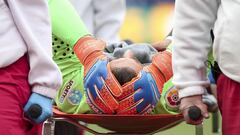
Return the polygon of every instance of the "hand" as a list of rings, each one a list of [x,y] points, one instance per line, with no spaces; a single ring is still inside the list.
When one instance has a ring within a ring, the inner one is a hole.
[[[155,55],[153,56],[152,63],[150,66],[157,68],[160,73],[161,71],[161,73],[163,76],[165,80],[166,83],[173,75],[172,66],[172,55],[171,53],[167,51],[162,51],[164,52],[159,52]],[[155,74],[157,73],[152,73]]]
[[[98,60],[89,71],[90,73],[86,75],[84,82],[84,84],[88,98],[88,102],[94,111],[98,113],[111,114],[115,113],[115,111],[118,107],[118,101],[114,98],[121,95],[122,91],[120,84],[117,81],[112,73],[108,64],[107,60]]]
[[[149,73],[143,70],[142,70],[139,75],[138,78],[136,78],[132,81],[123,87],[123,91],[122,98],[120,96],[119,99],[121,100],[119,104],[118,113],[119,114],[146,114],[154,108],[160,99],[161,94],[160,91],[161,87],[162,89],[162,85],[157,85],[157,82],[155,81],[153,76]]]
[[[41,95],[36,93],[32,93],[32,94],[29,99],[27,103],[24,108],[24,112],[26,116],[34,122],[37,123],[39,123],[43,122],[48,118],[52,116],[52,99]],[[36,108],[39,110],[35,110],[31,111],[31,110],[34,105],[38,106],[39,107],[41,108]],[[36,114],[31,114],[34,113]]]
[[[207,118],[209,117],[207,109],[207,106],[203,103],[202,99],[202,95],[196,95],[198,96],[185,97],[181,99],[180,108],[179,108],[181,111],[187,124],[197,125],[202,123],[202,119],[198,120],[199,121],[194,121],[189,118],[188,113],[189,107],[193,106],[197,106],[201,111],[203,118]]]
[[[113,76],[108,65],[108,61],[106,56],[104,55],[103,51],[106,45],[106,43],[101,40],[99,40],[89,36],[90,37],[84,37],[80,39],[74,47],[74,51],[78,57],[80,61],[84,66],[84,85],[90,106],[96,111],[94,112],[105,113],[109,113],[109,114],[113,113],[116,108],[118,107],[118,102],[114,99],[115,98],[111,95],[118,96],[121,94],[121,90],[120,85],[112,85],[116,80]]]
[[[206,94],[205,92],[202,96],[202,100],[205,105],[207,105],[208,111],[211,112],[217,112],[218,110],[218,106],[217,101],[213,94],[210,94],[206,92]]]
[[[165,48],[169,47],[167,46],[170,45],[172,41],[169,39],[165,39],[162,41],[160,41],[152,44],[152,45],[155,49],[159,51],[163,51],[167,49]]]
[[[154,107],[155,107],[160,98],[160,94],[162,93],[162,90],[164,83],[168,81],[172,75],[171,64],[171,54],[168,53],[170,52],[159,52],[157,56],[154,56],[151,64],[147,66],[145,66],[143,70],[140,73],[140,77],[134,80],[128,85],[126,85],[123,89],[123,95],[127,95],[126,93],[132,95],[128,97],[127,100],[122,100],[119,105],[120,114],[134,114],[132,113],[142,114],[146,113]],[[126,53],[126,57],[133,55],[129,52],[130,53]],[[131,91],[130,87],[134,89]]]

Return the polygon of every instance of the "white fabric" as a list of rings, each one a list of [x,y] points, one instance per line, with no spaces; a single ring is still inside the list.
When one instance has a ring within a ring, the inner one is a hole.
[[[16,61],[26,53],[28,54],[29,62],[30,66],[29,79],[29,83],[32,87],[33,91],[46,96],[53,98],[57,90],[61,84],[61,75],[58,69],[56,64],[52,61],[51,30],[50,21],[48,12],[47,1],[43,0],[5,0],[8,2],[8,6],[3,0],[0,0],[0,20],[1,24],[0,31],[0,52],[1,56],[0,63],[0,68],[6,67]]]
[[[209,82],[206,76],[206,66],[205,61],[207,60],[207,56],[208,52],[211,47],[210,30],[212,28],[214,29],[215,39],[213,46],[213,54],[215,59],[218,63],[223,73],[230,78],[240,83],[240,60],[239,56],[240,48],[240,17],[240,0],[176,0],[175,11],[175,15],[173,35],[174,40],[173,55],[173,69],[174,73],[173,82],[176,86],[180,88],[180,97],[184,97],[194,95],[203,94],[205,86],[209,84]]]
[[[96,37],[110,42],[114,42],[119,41],[119,35],[118,37],[119,30],[121,26],[125,16],[126,6],[125,0],[70,0],[73,5],[75,8],[90,32],[91,33]]]

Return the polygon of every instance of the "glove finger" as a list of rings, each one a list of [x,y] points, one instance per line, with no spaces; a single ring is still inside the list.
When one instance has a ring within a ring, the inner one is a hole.
[[[134,96],[134,100],[137,101],[142,100],[140,99],[144,99],[144,102],[148,102],[150,104],[156,105],[157,103],[160,99],[152,88],[148,88],[146,89],[139,89],[139,90],[135,92]]]
[[[95,83],[94,81],[96,87],[97,87],[98,90],[104,89],[103,88],[105,84],[104,78],[103,80],[102,77],[96,77],[95,79]]]
[[[138,114],[137,110],[136,109],[136,105],[142,102],[142,100],[138,101],[135,102],[133,96],[129,96],[129,97],[125,99],[119,103],[119,107],[117,112],[119,113],[117,114]]]
[[[146,78],[147,73],[145,71],[141,71],[140,73],[140,77],[139,80],[137,80],[134,84],[134,90],[136,90],[140,88],[142,88],[142,86],[145,82],[146,84],[147,76]]]
[[[108,75],[107,66],[108,63],[107,59],[102,59],[104,60],[98,60],[102,63],[98,66],[98,69],[97,69],[99,73],[100,73],[102,78],[105,80],[106,80]]]
[[[132,102],[132,103],[128,101],[132,101],[130,100],[126,101],[128,100],[125,101],[121,103],[122,110],[117,113],[120,114],[125,114],[123,115],[130,114],[146,114],[150,112],[151,110],[152,112],[152,110],[154,106],[153,106],[150,104],[143,103],[145,102],[142,100],[140,100],[136,102]]]
[[[121,86],[115,77],[112,73],[110,66],[110,64],[107,65],[107,70],[108,74],[106,79],[102,78],[100,78],[106,82],[105,84],[113,96],[117,97],[121,96],[122,92],[122,88]]]
[[[136,82],[135,82],[134,86],[135,88],[140,87],[138,88],[139,90],[135,92],[134,98],[135,100],[139,100],[143,98],[144,99],[148,101],[149,102],[157,103],[159,101],[160,97],[161,96],[155,81],[154,80],[151,74],[144,71],[142,71],[141,78]],[[141,83],[141,84],[139,83],[140,81]],[[141,86],[141,87],[138,86],[142,85]]]
[[[97,96],[96,89],[97,88],[99,90],[103,89],[105,81],[104,83],[104,80],[99,77],[96,77],[92,79],[91,82],[92,83],[85,83],[85,89],[88,90],[92,95],[94,100]]]
[[[89,77],[84,79],[84,84],[85,88],[90,88],[88,89],[93,90],[94,89],[94,85],[96,85],[98,89],[102,89],[104,83],[100,77],[98,76],[100,75],[94,75],[96,76],[90,75],[89,76]]]
[[[111,93],[110,91],[111,91],[105,84],[104,85],[103,89],[99,90],[97,90],[99,93],[99,97],[100,95],[103,101],[110,109],[114,111],[115,110],[117,109],[119,105],[118,102]]]
[[[140,113],[147,108],[148,105],[152,106],[156,106],[156,105],[159,100],[154,92],[150,89],[146,89],[144,90],[142,89],[138,91],[134,94],[134,99],[135,101],[139,101],[141,100],[142,102],[136,106],[136,109],[138,113]]]
[[[95,78],[96,82],[95,83],[97,84],[93,86],[95,87],[91,87],[90,92],[93,94],[94,98],[99,97],[104,104],[113,111],[118,108],[118,101],[116,101],[116,100],[111,93],[111,90],[113,89],[109,89],[104,80],[102,77]],[[100,87],[101,86],[103,87]]]
[[[122,90],[123,91],[121,96],[117,98],[120,102],[119,101],[119,106],[118,111],[117,109],[118,114],[137,114],[137,111],[136,110],[128,111],[129,110],[133,107],[140,102],[142,101],[136,100],[134,98],[135,93],[139,91],[140,90],[142,89],[138,89],[134,90],[133,87],[134,89],[134,82],[131,83],[128,83],[130,84],[124,86]]]
[[[88,102],[92,109],[97,113],[101,113],[112,114],[113,112],[105,103],[104,101],[98,92],[97,88],[95,85],[94,89],[90,90],[91,89],[87,89],[87,93],[86,91],[88,98]]]
[[[142,89],[138,89],[137,91],[128,97],[123,100],[119,103],[119,108],[118,110],[119,114],[138,114],[142,112],[147,106],[147,104],[152,104],[147,102],[146,101],[144,98],[135,98],[137,92],[139,96],[140,97],[144,97],[140,95],[142,94],[139,94],[141,90]]]
[[[151,75],[152,74],[148,74],[148,83],[150,84],[148,84],[150,88],[148,89],[144,89],[145,91],[144,92],[148,94],[144,94],[144,96],[149,95],[151,97],[152,97],[153,102],[156,103],[160,100],[161,95],[156,84],[156,83]]]
[[[151,106],[153,105],[149,104],[143,109],[145,110],[143,110],[138,114],[146,115],[144,114],[149,114],[154,108],[156,106]]]
[[[114,112],[113,111],[112,107],[109,107],[112,105],[109,105],[108,101],[104,101],[109,98],[106,97],[110,97],[110,100],[113,100],[112,96],[110,96],[109,92],[107,92],[104,80],[100,77],[96,77],[98,78],[94,78],[92,81],[94,81],[94,83],[92,82],[90,84],[86,84],[86,88],[88,96],[90,100],[90,103],[92,107],[98,113],[106,113],[110,114]],[[112,102],[116,104],[118,102]],[[114,106],[118,107],[115,105],[114,105]],[[94,107],[95,105],[95,109]]]
[[[107,60],[98,60],[89,70],[87,74],[84,79],[84,81],[85,85],[89,87],[91,85],[96,84],[99,90],[100,89],[103,87],[103,82],[100,81],[102,80],[98,78],[102,77],[105,81],[107,77]]]
[[[147,80],[148,84],[148,85],[150,88],[145,90],[149,91],[147,92],[151,92],[152,91],[154,95],[153,94],[154,99],[158,101],[160,99],[161,95],[160,91],[163,91],[158,89],[160,89],[157,85],[157,80],[156,82],[153,76],[151,76],[153,75],[147,72],[146,75]],[[146,82],[145,84],[147,84]]]
[[[139,114],[147,114],[151,112],[149,111],[152,111],[155,106],[156,105],[150,104],[152,103],[144,102],[145,101],[142,102],[136,106],[137,110]]]
[[[149,80],[148,78],[151,88],[151,89],[153,92],[153,96],[156,101],[157,99],[157,103],[159,99],[160,99],[161,95],[161,93],[160,93],[156,83],[153,78],[149,73],[148,76]]]
[[[160,98],[160,94],[155,83],[151,77],[151,75],[150,74],[145,72],[146,71],[141,71],[140,78],[136,81],[134,83],[134,91],[130,91],[132,85],[123,88],[123,92],[124,94],[126,90],[127,91],[131,93],[134,93],[127,97],[128,93],[125,94],[125,97],[121,97],[121,99],[125,99],[119,103],[119,111],[118,109],[119,114],[135,114],[147,112],[148,109],[145,109],[150,107],[148,106],[155,106],[159,100]],[[153,81],[148,81],[151,80]]]
[[[99,99],[94,86],[96,85],[92,83],[91,85],[86,85],[86,82],[85,84],[85,89],[87,97],[88,97],[87,100],[88,103],[91,107],[96,113],[104,113],[108,112],[108,109],[107,108],[100,99]],[[102,107],[103,109],[100,108],[100,106],[104,106]]]
[[[96,73],[96,69],[97,67],[95,65],[91,67],[88,71],[85,77],[84,76],[84,81],[87,85],[88,84],[92,81],[92,79],[96,78],[93,76],[96,74],[95,71]],[[95,73],[95,74],[94,74],[94,73]]]

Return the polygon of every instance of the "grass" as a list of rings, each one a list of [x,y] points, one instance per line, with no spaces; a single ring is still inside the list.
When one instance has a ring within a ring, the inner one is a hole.
[[[192,125],[185,124],[185,122],[182,122],[182,123],[174,127],[160,132],[153,135],[195,135],[195,126],[190,126]],[[221,135],[221,133],[220,132],[216,133],[213,133],[212,130],[212,118],[213,118],[211,114],[211,117],[208,119],[204,121],[203,125],[204,135]],[[107,132],[107,130],[103,129],[96,125],[91,125],[93,124],[89,125],[89,127],[101,133]],[[90,133],[86,133],[85,131],[85,135],[93,135]],[[219,123],[219,128],[221,125],[221,120]]]

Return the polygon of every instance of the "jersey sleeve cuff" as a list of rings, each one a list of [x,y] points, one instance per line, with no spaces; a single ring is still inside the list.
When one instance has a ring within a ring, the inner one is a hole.
[[[204,92],[205,88],[201,86],[192,86],[190,87],[189,87],[182,89],[179,90],[179,97],[180,99],[185,97],[197,95],[201,95],[205,93]]]
[[[41,86],[35,86],[32,88],[32,92],[34,92],[42,95],[53,99],[55,98],[57,90],[52,88]]]

